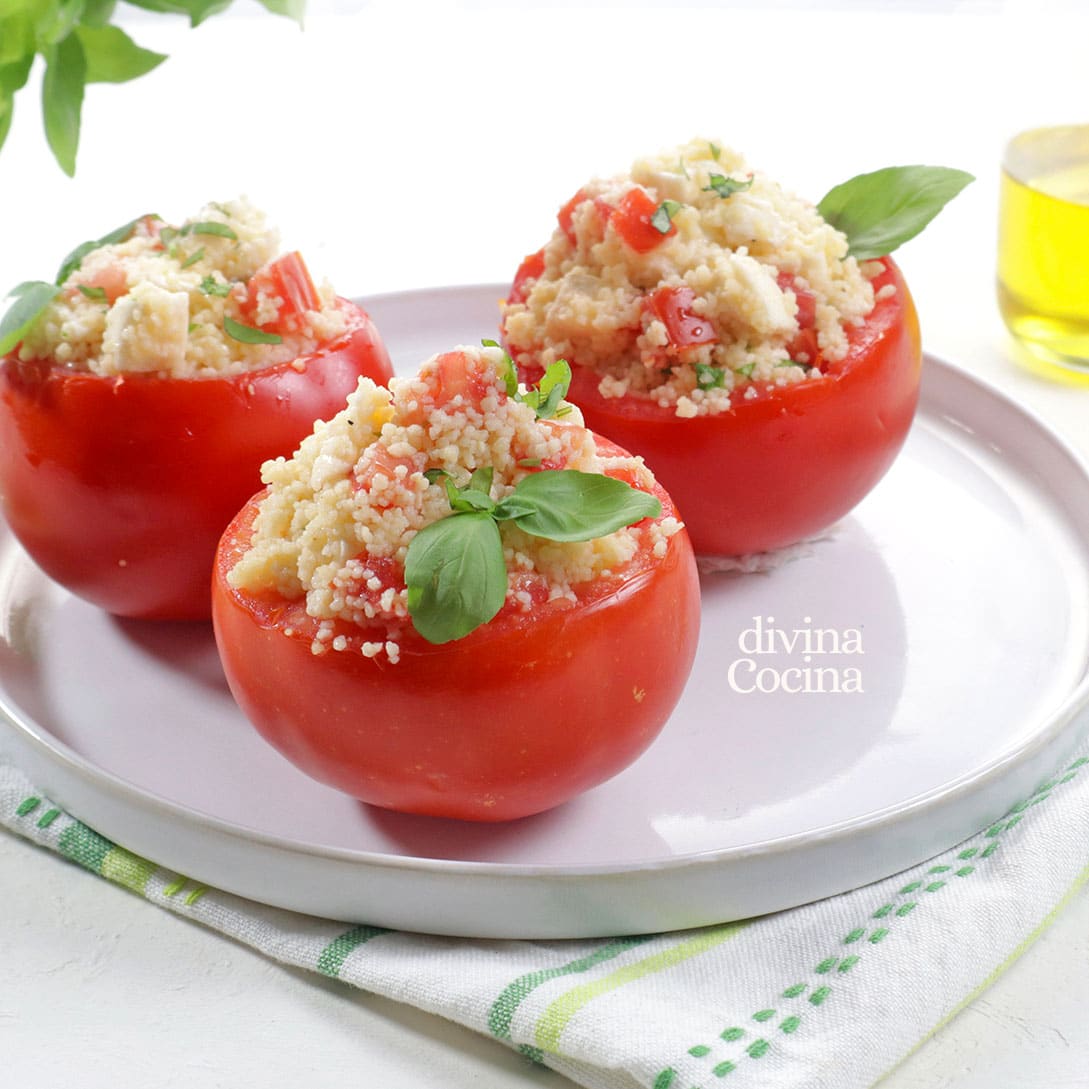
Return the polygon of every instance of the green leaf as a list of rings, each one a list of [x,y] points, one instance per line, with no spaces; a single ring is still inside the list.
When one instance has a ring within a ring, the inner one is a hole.
[[[204,259],[205,255],[205,250],[202,246],[181,263],[180,268],[184,270]],[[227,294],[231,288],[228,287]],[[201,287],[203,288],[203,281]]]
[[[646,518],[660,516],[661,506],[656,497],[611,477],[572,470],[544,470],[526,477],[516,486],[513,497],[521,503],[533,505],[534,511],[512,518],[518,527],[532,535],[558,541],[582,541],[604,536]]]
[[[232,228],[223,223],[215,221],[202,221],[185,225],[179,233],[222,237],[237,241],[237,234]]]
[[[91,286],[83,284],[78,284],[78,289],[83,296],[96,301],[106,301],[107,297],[105,289],[99,286]]]
[[[723,368],[707,364],[695,363],[698,388],[705,390],[724,387],[725,373]]]
[[[496,340],[487,338],[480,340],[483,347],[497,348],[503,351],[503,358],[500,370],[500,375],[503,379],[508,397],[515,398],[518,392],[518,381],[516,369],[510,356]]]
[[[702,191],[709,192],[713,191],[721,198],[725,199],[737,192],[747,191],[753,185],[753,178],[739,180],[716,173],[709,175],[709,185],[704,187]]]
[[[125,241],[131,237],[137,225],[144,219],[152,218],[159,219],[157,215],[149,213],[138,217],[109,232],[98,239],[83,242],[67,255],[60,266],[55,281],[57,285],[62,285],[74,271],[80,267],[83,259],[89,253],[104,246],[116,244]]]
[[[61,169],[70,177],[74,176],[80,129],[80,118],[83,99],[86,67],[82,46],[78,36],[74,33],[66,36],[49,52],[42,88],[43,115],[48,143]]]
[[[684,206],[679,202],[667,199],[660,203],[650,219],[651,225],[663,235],[668,233],[672,225],[672,217]]]
[[[709,149],[713,159],[718,162],[721,152],[721,148],[713,142],[709,142]]]
[[[8,296],[14,300],[0,321],[0,355],[6,355],[21,341],[45,308],[59,292],[58,286],[40,281],[27,281],[15,287]]]
[[[227,297],[231,292],[231,284],[218,281],[211,275],[206,275],[202,280],[198,288],[206,295],[218,297]]]
[[[831,189],[816,207],[826,221],[848,237],[849,254],[862,261],[887,255],[922,231],[944,206],[974,179],[973,175],[953,168],[916,165],[886,168],[857,176]]]
[[[36,49],[44,55],[53,47],[69,36],[80,21],[84,0],[50,0],[50,3],[39,3],[32,5],[34,19],[33,32]]]
[[[495,504],[486,489],[482,490],[474,487],[472,482],[463,489],[458,489],[448,474],[444,483],[450,507],[456,512],[471,512],[478,511],[490,513],[495,509]]]
[[[207,18],[225,10],[230,6],[231,0],[128,0],[132,5],[146,10],[162,13],[189,15],[191,27],[196,27]]]
[[[302,28],[306,4],[304,0],[259,0],[269,12],[293,19]]]
[[[141,48],[120,28],[112,26],[81,26],[76,29],[86,60],[86,82],[122,83],[139,77],[149,72],[167,59],[165,55]]]
[[[282,336],[240,323],[225,314],[224,319],[224,329],[228,336],[237,341],[249,344],[266,344],[273,345],[282,343]]]
[[[116,0],[85,0],[85,4],[81,22],[84,27],[102,27],[109,24],[116,6]]]
[[[408,607],[414,626],[423,638],[434,644],[441,644],[463,637],[493,618],[504,604],[507,590],[507,576],[499,530],[491,514],[481,512],[455,514],[426,526],[410,541],[405,566]]]
[[[533,405],[538,419],[550,419],[554,416],[562,415],[560,405],[571,386],[571,368],[565,359],[556,359],[554,363],[550,363],[537,386],[537,402]]]

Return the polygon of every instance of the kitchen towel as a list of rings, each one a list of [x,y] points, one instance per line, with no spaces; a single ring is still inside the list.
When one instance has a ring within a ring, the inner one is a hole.
[[[752,920],[676,933],[579,941],[492,941],[434,937],[320,919],[258,904],[199,884],[116,846],[51,803],[15,768],[0,764],[0,824],[159,905],[203,923],[276,959],[419,1007],[482,1032],[592,1089],[854,1089],[871,1085],[987,986],[1029,944],[1089,876],[1089,754],[1068,761],[1002,819],[948,852],[899,875],[823,901]]]

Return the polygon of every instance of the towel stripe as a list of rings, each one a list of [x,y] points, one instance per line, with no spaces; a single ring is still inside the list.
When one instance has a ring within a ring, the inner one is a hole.
[[[535,1033],[536,1044],[544,1051],[555,1051],[564,1029],[578,1012],[595,999],[627,984],[672,967],[707,951],[730,940],[749,925],[750,920],[743,920],[701,932],[694,937],[644,959],[622,967],[609,975],[574,988],[553,1002],[537,1022]]]
[[[538,970],[518,977],[502,991],[491,1007],[488,1017],[488,1026],[493,1035],[502,1040],[511,1039],[510,1025],[517,1010],[527,996],[536,988],[549,980],[570,974],[583,972],[649,940],[652,936],[636,936],[616,940],[600,947],[588,955],[556,967]]]
[[[354,950],[374,937],[387,932],[386,928],[364,925],[359,925],[346,931],[324,947],[318,957],[315,966],[317,971],[332,978],[337,978],[346,959]]]

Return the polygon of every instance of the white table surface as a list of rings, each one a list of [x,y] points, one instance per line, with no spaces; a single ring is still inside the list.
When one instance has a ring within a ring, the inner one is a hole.
[[[246,2],[192,32],[180,20],[128,11],[128,29],[140,43],[172,55],[157,71],[130,86],[95,86],[87,94],[78,174],[70,181],[53,165],[41,134],[36,85],[19,96],[13,130],[0,158],[0,287],[50,275],[70,246],[147,210],[182,218],[207,201],[247,192],[345,295],[509,278],[520,258],[545,240],[553,211],[589,175],[622,169],[634,155],[702,134],[744,149],[753,163],[814,198],[853,173],[895,163],[932,162],[968,168],[979,180],[899,256],[920,310],[926,345],[1016,395],[1089,455],[1089,390],[1045,383],[1015,366],[992,298],[998,161],[1006,137],[1024,126],[1087,120],[1084,59],[1089,23],[1082,4],[1021,0],[696,4],[683,8],[589,0],[560,5],[313,2],[305,33]],[[4,833],[0,833],[0,1056],[3,1083],[114,1089],[354,1085],[561,1089],[571,1083],[460,1027],[313,975],[285,968]],[[1089,894],[1083,891],[1017,965],[883,1082],[884,1089],[1055,1089],[1082,1084],[1089,1053]]]

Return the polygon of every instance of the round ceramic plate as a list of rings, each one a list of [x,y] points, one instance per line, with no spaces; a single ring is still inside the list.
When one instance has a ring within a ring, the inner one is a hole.
[[[703,575],[703,631],[694,671],[682,700],[660,737],[639,761],[613,780],[546,814],[502,825],[471,825],[376,811],[305,778],[262,741],[237,710],[223,680],[209,626],[118,621],[71,597],[37,571],[4,529],[0,541],[0,746],[56,801],[111,839],[186,876],[266,903],[345,920],[456,935],[499,937],[599,936],[697,926],[772,911],[850,889],[919,862],[978,830],[1034,787],[1073,746],[1085,729],[1089,648],[1089,479],[1083,466],[1047,429],[1001,395],[935,358],[927,358],[919,417],[900,460],[873,493],[838,528],[761,573]],[[382,296],[367,302],[401,370],[411,370],[434,351],[493,335],[502,288],[484,286]],[[548,713],[528,703],[503,714]]]

